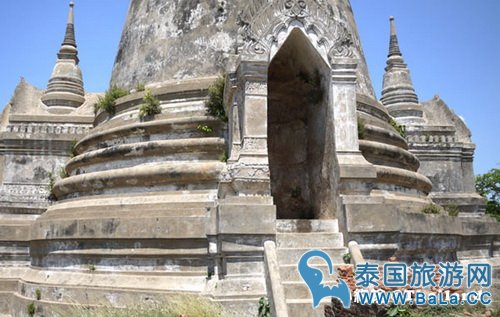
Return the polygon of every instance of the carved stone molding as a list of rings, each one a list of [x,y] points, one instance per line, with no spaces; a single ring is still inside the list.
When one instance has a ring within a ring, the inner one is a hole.
[[[279,33],[298,23],[305,31],[315,33],[317,46],[323,46],[329,58],[354,56],[354,39],[345,19],[331,4],[323,0],[279,0],[275,1],[263,0],[250,1],[246,8],[239,13],[238,18],[239,31],[242,43],[242,51],[247,54],[254,55],[270,54],[271,47],[276,46]]]
[[[226,169],[221,172],[220,181],[223,182],[230,182],[237,178],[242,179],[247,179],[250,181],[255,181],[261,179],[266,180],[270,179],[270,173],[269,166],[266,164],[259,165],[255,164],[247,164],[240,162],[232,164],[227,164]]]
[[[81,135],[89,133],[92,126],[90,125],[61,124],[43,123],[13,123],[15,124],[10,124],[6,127],[6,131],[11,133],[36,134],[77,134]]]
[[[37,202],[48,202],[47,198],[49,195],[49,190],[47,185],[43,184],[3,184],[0,188],[0,197],[3,197],[3,200],[6,200],[14,202],[24,201]]]
[[[248,81],[246,82],[245,83],[245,94],[248,95],[267,95],[267,84],[266,82]]]

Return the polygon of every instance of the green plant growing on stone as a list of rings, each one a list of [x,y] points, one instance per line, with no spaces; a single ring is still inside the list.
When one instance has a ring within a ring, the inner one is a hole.
[[[425,214],[440,214],[441,212],[441,207],[433,203],[430,204],[424,207],[421,211]]]
[[[76,148],[77,140],[72,140],[72,142],[71,142],[68,150],[70,158],[72,158],[76,156],[77,155],[76,150]]]
[[[342,257],[345,264],[351,264],[352,256],[353,255],[349,252],[347,253],[345,253]]]
[[[160,101],[152,94],[151,90],[147,89],[145,93],[143,100],[143,102],[140,107],[139,110],[139,118],[143,118],[147,116],[153,116],[161,113],[162,110],[160,106]]]
[[[258,316],[259,317],[271,317],[271,313],[270,304],[268,298],[264,297],[261,297],[259,301]]]
[[[224,150],[222,154],[219,157],[219,161],[223,162],[227,162],[228,158],[228,154],[226,150]]]
[[[445,207],[444,208],[446,212],[447,212],[449,216],[453,217],[457,217],[459,215],[460,211],[460,210],[457,205],[455,205],[451,204],[453,205],[449,205]]]
[[[205,104],[207,110],[207,114],[217,118],[224,122],[228,121],[227,115],[225,111],[223,102],[225,85],[226,79],[225,74],[216,79],[215,82],[208,87],[208,99]]]
[[[51,201],[56,201],[57,199],[54,193],[55,179],[55,178],[52,172],[49,172],[48,175],[49,184],[48,185],[49,189],[49,193],[48,200]]]
[[[201,124],[197,126],[197,130],[198,130],[204,133],[209,134],[207,133],[211,133],[215,130],[213,128],[207,125]]]
[[[36,308],[34,303],[33,302],[29,304],[26,307],[26,311],[28,315],[28,316],[32,317],[34,316],[36,312]]]
[[[357,122],[358,139],[360,139],[360,140],[365,138],[365,121],[361,118],[358,117]]]
[[[146,90],[145,84],[141,82],[137,83],[135,88],[137,92],[141,92]]]
[[[406,138],[407,134],[406,130],[406,126],[405,125],[401,125],[396,122],[397,121],[392,118],[390,118],[389,122],[394,129],[399,133],[402,138]]]
[[[109,115],[114,115],[116,111],[116,105],[115,101],[119,98],[124,97],[130,93],[126,90],[117,86],[113,86],[108,90],[106,91],[104,97],[99,97],[98,101],[95,105],[95,114],[100,110],[106,111]]]
[[[41,294],[42,296],[41,291],[40,289],[36,289],[35,292],[35,296],[38,301],[41,300]]]
[[[96,271],[96,268],[94,264],[90,263],[87,265],[89,272],[90,272],[92,273]]]
[[[409,317],[413,315],[409,306],[405,305],[406,306],[392,306],[387,310],[386,315],[388,317]]]
[[[65,178],[69,177],[69,174],[64,167],[61,167],[59,175],[61,179],[65,179]]]

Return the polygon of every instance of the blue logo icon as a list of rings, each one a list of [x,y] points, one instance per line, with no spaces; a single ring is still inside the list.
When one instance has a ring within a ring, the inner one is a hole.
[[[298,265],[298,270],[303,280],[304,280],[308,287],[313,299],[313,309],[319,306],[321,300],[326,297],[334,297],[340,300],[345,308],[349,308],[351,301],[351,292],[344,280],[340,279],[337,286],[331,286],[323,285],[323,274],[321,270],[309,266],[308,263],[309,259],[316,257],[320,257],[327,263],[329,270],[329,274],[333,275],[333,265],[331,259],[328,254],[320,250],[313,250],[305,253],[301,258]]]

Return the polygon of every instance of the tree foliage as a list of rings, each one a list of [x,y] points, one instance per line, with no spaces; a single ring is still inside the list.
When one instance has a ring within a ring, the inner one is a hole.
[[[476,183],[475,185],[476,189],[480,195],[487,199],[486,212],[500,221],[500,169],[494,168],[484,174],[476,176]]]

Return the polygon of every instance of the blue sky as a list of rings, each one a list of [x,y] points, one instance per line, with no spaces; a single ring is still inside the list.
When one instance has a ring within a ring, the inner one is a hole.
[[[467,122],[477,147],[475,158],[475,173],[483,173],[494,167],[500,168],[500,99],[497,95],[500,91],[500,1],[496,0],[351,0],[375,90],[380,97],[383,71],[388,47],[388,16],[395,15],[401,49],[406,62],[411,70],[413,82],[421,101],[430,100],[436,93]],[[44,88],[49,78],[64,32],[68,7],[68,0],[24,0],[20,1],[3,1],[0,5],[0,107],[6,104],[21,76],[33,85]],[[129,2],[128,0],[76,0],[76,33],[86,91],[103,91],[107,88]]]

